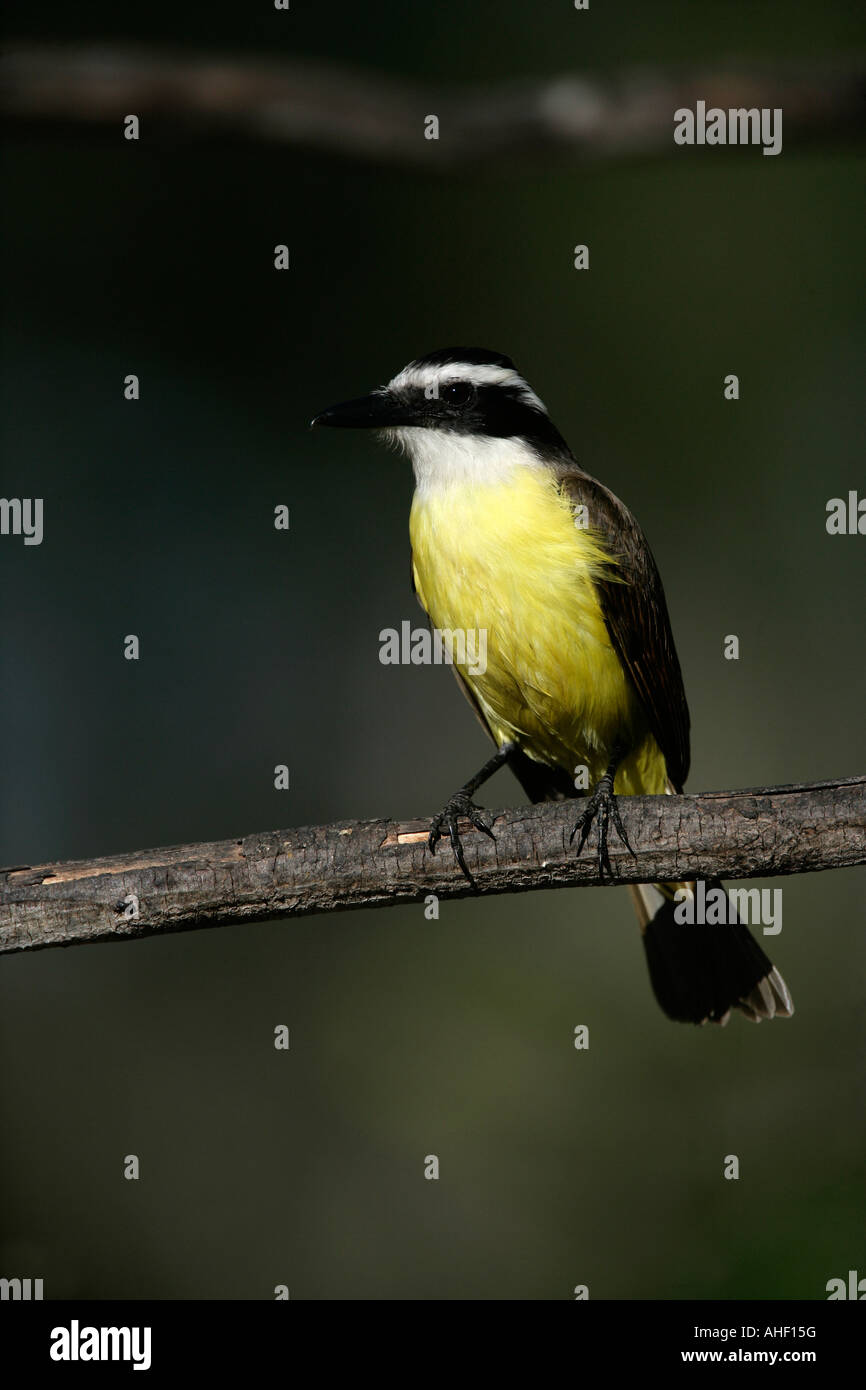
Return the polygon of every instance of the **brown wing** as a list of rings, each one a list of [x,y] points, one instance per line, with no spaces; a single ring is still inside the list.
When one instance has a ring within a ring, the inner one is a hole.
[[[676,791],[681,791],[689,770],[689,712],[661,579],[646,538],[630,511],[604,486],[573,464],[562,464],[557,471],[562,489],[574,506],[583,504],[587,509],[589,526],[603,535],[612,555],[616,558],[619,581],[596,582],[607,630],[646,712],[652,732],[665,757],[668,773]]]

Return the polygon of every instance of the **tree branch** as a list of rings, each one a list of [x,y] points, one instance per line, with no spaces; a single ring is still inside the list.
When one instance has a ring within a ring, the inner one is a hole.
[[[863,134],[866,123],[866,63],[845,56],[808,65],[777,64],[761,67],[732,62],[712,68],[672,72],[643,68],[601,78],[565,73],[539,81],[524,80],[461,90],[401,81],[332,65],[116,44],[32,44],[9,43],[0,64],[0,112],[24,122],[79,122],[113,129],[120,140],[123,117],[133,113],[145,122],[145,139],[226,135],[435,170],[482,161],[507,166],[516,155],[549,155],[569,161],[651,154],[682,155],[673,140],[674,112],[704,99],[708,108],[783,108],[785,145]],[[440,117],[440,139],[424,139],[424,118],[430,113]]]
[[[0,953],[101,940],[117,940],[172,931],[357,908],[422,902],[429,893],[443,899],[467,896],[470,891],[445,842],[434,857],[425,849],[429,822],[377,820],[263,833],[226,841],[182,846],[70,863],[0,870]],[[610,851],[615,883],[688,880],[693,878],[776,876],[866,863],[866,776],[813,784],[689,796],[624,798],[619,804],[636,859],[613,836]],[[464,842],[468,862],[483,895],[598,884],[594,837],[579,859],[568,843],[578,802],[535,805],[492,814],[496,843],[467,826]]]

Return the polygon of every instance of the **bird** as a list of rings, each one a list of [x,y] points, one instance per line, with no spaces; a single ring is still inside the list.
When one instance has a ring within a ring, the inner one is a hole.
[[[459,823],[494,837],[474,794],[500,767],[509,766],[532,803],[580,799],[572,837],[580,854],[595,826],[599,878],[612,874],[608,844],[611,827],[632,854],[619,806],[622,796],[682,794],[690,763],[690,716],[661,578],[645,534],[624,503],[579,465],[541,400],[507,355],[481,348],[451,347],[413,359],[384,385],[318,413],[310,426],[368,429],[409,456],[416,480],[409,521],[413,589],[435,631],[486,633],[485,663],[454,662],[451,669],[497,750],[432,819],[428,842],[432,854],[446,832],[456,860],[472,887]],[[794,1009],[786,983],[732,907],[724,925],[686,925],[676,908],[697,888],[694,882],[630,885],[656,1000],[669,1018],[680,1022],[726,1024],[734,1008],[751,1021],[790,1016]],[[704,892],[722,886],[709,879]]]

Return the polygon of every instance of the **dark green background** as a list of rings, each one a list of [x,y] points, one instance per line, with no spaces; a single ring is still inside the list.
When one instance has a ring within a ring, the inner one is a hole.
[[[864,771],[863,538],[826,535],[825,502],[862,485],[863,158],[854,145],[670,152],[666,159],[566,168],[546,161],[431,175],[225,140],[124,143],[116,133],[27,127],[6,138],[1,494],[46,498],[43,546],[2,538],[2,863],[31,864],[344,818],[432,813],[489,752],[448,671],[380,666],[378,630],[421,618],[408,589],[409,465],[363,436],[307,432],[314,411],[386,379],[411,357],[453,342],[478,343],[513,355],[581,459],[635,510],[650,538],[664,578],[694,721],[691,790],[806,781]],[[44,1277],[46,1296],[267,1298],[284,1282],[294,1298],[568,1298],[578,1282],[596,1298],[823,1297],[826,1281],[862,1264],[863,879],[851,871],[784,880],[784,931],[769,944],[797,999],[792,1022],[701,1031],[670,1024],[654,1005],[626,892],[577,891],[445,904],[437,924],[416,908],[259,925],[6,959],[0,967],[2,1275]],[[440,85],[565,71],[863,53],[862,14],[854,4],[597,4],[580,16],[567,4],[308,5],[283,15],[231,5],[171,12],[59,7],[11,7],[14,36],[182,41],[190,47],[339,60]],[[481,799],[495,807],[520,799],[505,773]],[[125,373],[141,375],[142,401],[122,401]],[[571,269],[574,243],[590,244],[590,273]],[[291,272],[272,271],[272,247],[291,245]],[[289,534],[272,530],[276,503],[292,507]],[[290,764],[291,792],[273,790],[273,766]],[[122,638],[140,634],[141,661],[123,661]],[[741,637],[740,662],[722,660],[725,634]],[[722,400],[727,372],[740,375],[741,401]],[[122,1179],[126,1153],[141,1157],[141,1181]],[[291,1027],[291,1052],[273,1051],[277,1023]],[[727,1153],[740,1155],[740,1182],[721,1177]],[[440,1156],[440,1182],[423,1180],[425,1154]],[[590,1025],[590,1051],[573,1051],[576,1024]]]

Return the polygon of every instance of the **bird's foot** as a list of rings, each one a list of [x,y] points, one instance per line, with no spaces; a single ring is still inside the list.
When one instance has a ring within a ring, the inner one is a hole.
[[[428,847],[431,853],[435,854],[438,841],[442,838],[443,827],[447,828],[452,849],[457,862],[473,889],[476,889],[476,883],[465,862],[458,824],[459,818],[464,817],[476,828],[495,840],[495,836],[489,826],[482,818],[481,809],[475,805],[466,791],[460,791],[451,798],[443,809],[432,821],[428,839]]]
[[[599,879],[603,882],[605,869],[610,877],[614,877],[608,851],[608,827],[611,820],[621,840],[631,854],[635,855],[627,837],[618,808],[617,799],[613,790],[613,778],[605,774],[589,797],[585,808],[571,832],[570,843],[574,841],[575,835],[580,831],[580,838],[577,850],[578,856],[582,852],[594,821],[598,819],[598,855]]]

